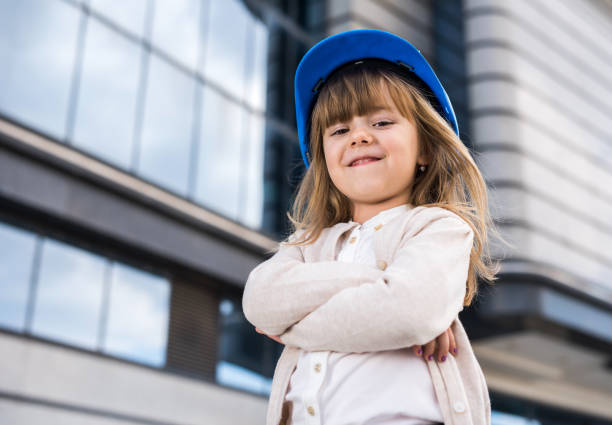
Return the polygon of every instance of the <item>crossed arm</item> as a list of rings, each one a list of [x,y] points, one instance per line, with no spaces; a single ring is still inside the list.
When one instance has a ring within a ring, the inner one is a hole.
[[[281,334],[342,290],[376,280],[382,275],[382,271],[363,264],[353,264],[335,261],[305,262],[299,246],[281,245],[280,249],[269,259],[252,270],[246,282],[242,300],[243,312],[248,321],[271,336]]]
[[[301,263],[296,251],[288,250],[255,274],[248,296],[274,293],[273,300],[261,298],[259,305],[243,298],[243,307],[253,307],[246,315],[249,321],[269,334],[278,335],[284,344],[313,351],[324,350],[354,353],[395,349],[423,344],[435,338],[448,328],[462,309],[473,236],[471,228],[456,216],[435,217],[416,234],[403,241],[393,261],[384,272],[368,265],[334,262]],[[260,290],[263,283],[258,278],[267,277],[264,293]],[[309,278],[307,273],[312,273],[318,279]]]

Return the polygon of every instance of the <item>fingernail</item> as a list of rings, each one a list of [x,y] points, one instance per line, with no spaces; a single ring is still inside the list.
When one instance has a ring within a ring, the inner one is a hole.
[[[433,355],[429,355],[428,358],[428,360],[432,360],[433,359]]]
[[[457,353],[457,348],[455,348],[453,349],[454,353]]]
[[[421,355],[423,351],[421,350],[423,349],[419,349],[418,352],[419,355]]]
[[[446,356],[442,356],[441,360],[443,363],[446,359]]]

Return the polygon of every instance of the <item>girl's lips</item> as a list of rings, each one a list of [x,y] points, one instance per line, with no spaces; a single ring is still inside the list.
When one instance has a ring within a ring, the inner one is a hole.
[[[362,165],[364,165],[381,160],[377,158],[363,158],[365,159],[361,159],[354,162],[349,166],[354,167]]]

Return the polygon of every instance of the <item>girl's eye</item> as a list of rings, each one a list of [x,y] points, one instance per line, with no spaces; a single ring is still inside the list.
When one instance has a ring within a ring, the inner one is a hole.
[[[376,123],[375,124],[375,125],[382,124],[382,126],[385,126],[393,123],[389,121],[380,121]],[[333,136],[337,134],[341,134],[338,132],[343,131],[348,129],[342,128],[337,130],[332,133],[331,132],[331,136]]]

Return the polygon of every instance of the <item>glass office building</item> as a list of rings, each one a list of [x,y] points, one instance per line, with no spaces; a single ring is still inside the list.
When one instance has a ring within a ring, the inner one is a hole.
[[[81,356],[159,371],[230,391],[253,400],[253,410],[262,411],[280,346],[256,333],[241,314],[241,290],[247,273],[288,230],[284,211],[303,168],[297,147],[293,101],[293,73],[298,61],[315,39],[316,30],[306,31],[307,20],[317,13],[318,3],[217,1],[92,1],[29,0],[0,2],[0,97],[2,189],[0,195],[0,330],[4,338],[34,350],[48,346]],[[46,405],[56,415],[80,411],[89,399],[72,396],[59,405],[49,393],[17,389],[24,382],[17,377],[1,389],[5,403],[19,399],[31,412]],[[121,409],[109,401],[90,414],[102,421],[118,414],[131,421],[145,421],[148,415],[137,409]],[[57,391],[62,392],[62,369],[58,367],[57,383]],[[95,367],[84,372],[83,381],[98,373]],[[33,370],[24,363],[22,373]]]
[[[495,98],[516,99],[516,92],[493,85],[515,81],[506,60],[514,54],[531,64],[539,62],[510,45],[525,34],[542,37],[530,22],[539,19],[555,34],[563,24],[594,44],[598,36],[585,28],[611,29],[612,9],[607,2],[587,1],[574,22],[568,0],[552,13],[545,2],[516,2],[514,8],[491,0],[362,0],[351,2],[334,0],[0,0],[0,359],[0,422],[19,424],[55,422],[98,424],[264,423],[267,395],[282,346],[256,332],[242,315],[241,294],[249,270],[265,259],[289,228],[285,213],[304,170],[298,148],[292,82],[298,62],[307,49],[328,34],[354,28],[379,28],[395,32],[413,42],[433,65],[452,99],[464,143],[476,153],[491,186],[493,199],[523,202],[530,187],[507,176],[511,170],[525,169],[538,155],[492,137],[500,127],[514,136],[541,137],[513,127],[528,106],[521,104],[514,111],[494,103]],[[492,294],[461,316],[490,384],[495,424],[610,424],[612,412],[604,406],[612,393],[604,360],[611,349],[609,259],[601,247],[609,234],[609,198],[605,188],[612,151],[605,141],[611,127],[600,113],[601,126],[586,131],[583,151],[558,149],[542,135],[542,149],[571,154],[576,164],[595,163],[587,179],[599,188],[571,193],[593,193],[599,218],[580,227],[587,236],[576,239],[579,246],[591,241],[596,248],[577,250],[587,277],[550,266],[523,270],[517,265],[532,254],[510,258],[496,297]],[[505,232],[521,243],[521,231],[548,239],[550,252],[574,259],[571,245],[529,223],[505,218],[504,202],[496,212]],[[605,63],[587,52],[581,60],[593,60],[586,72],[595,81],[585,89],[592,93],[607,77]],[[567,222],[545,209],[530,209],[526,217],[551,216],[557,228]],[[541,357],[549,349],[559,350],[553,365],[542,366]],[[529,174],[553,185],[543,166]],[[561,97],[564,102],[579,97],[575,87]],[[575,119],[571,130],[584,124],[589,116]],[[542,300],[526,307],[521,299]],[[589,320],[601,322],[601,330],[589,325]],[[604,230],[595,235],[592,222]],[[601,99],[602,112],[611,105]],[[526,158],[513,158],[517,150]]]

